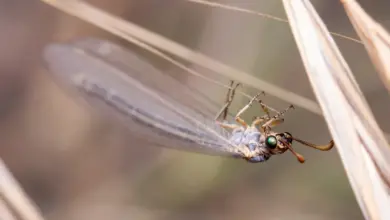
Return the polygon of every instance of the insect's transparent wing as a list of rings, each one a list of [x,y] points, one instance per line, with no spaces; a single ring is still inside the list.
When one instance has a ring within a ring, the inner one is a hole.
[[[156,145],[209,154],[230,155],[235,155],[236,146],[231,145],[228,139],[229,135],[226,131],[218,127],[212,119],[210,110],[205,110],[211,100],[206,100],[174,78],[164,74],[149,63],[135,54],[118,45],[102,40],[90,38],[76,41],[69,44],[50,44],[45,49],[45,60],[50,71],[61,84],[74,90],[95,108],[119,120],[127,126],[132,134],[149,142],[151,141]]]
[[[187,81],[186,74],[181,74],[181,76],[172,77],[165,72],[159,70],[135,53],[111,42],[93,38],[83,39],[72,42],[73,45],[103,59],[107,62],[125,71],[126,74],[147,86],[152,88],[157,93],[168,97],[198,113],[206,117],[214,117],[217,110],[219,110],[221,106],[221,102],[217,103],[200,93],[197,88],[192,88],[187,84],[180,83],[183,81]],[[141,65],[134,65],[134,63],[144,63]]]

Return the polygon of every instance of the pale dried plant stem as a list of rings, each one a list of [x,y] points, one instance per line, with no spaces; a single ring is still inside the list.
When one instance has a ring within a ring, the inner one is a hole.
[[[290,24],[308,76],[316,96],[323,110],[326,121],[333,137],[348,177],[364,216],[368,219],[390,219],[390,197],[388,193],[390,188],[390,150],[384,136],[378,126],[351,71],[326,27],[309,0],[283,0],[286,11],[290,20]]]
[[[28,197],[24,192],[7,168],[4,162],[0,158],[0,198],[8,209],[8,213],[12,213],[17,219],[24,220],[44,220],[41,214],[38,210],[35,205]]]
[[[17,220],[13,213],[12,213],[10,208],[9,207],[2,198],[1,200],[0,198],[0,219],[3,220]]]
[[[370,16],[363,9],[356,1],[352,0],[342,0],[345,10],[350,20],[359,36],[362,40],[368,53],[382,80],[387,89],[390,91],[390,64],[389,60],[390,54],[390,36],[388,32],[378,23]]]

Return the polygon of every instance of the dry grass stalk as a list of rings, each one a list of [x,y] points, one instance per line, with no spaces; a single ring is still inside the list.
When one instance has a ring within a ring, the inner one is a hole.
[[[6,209],[7,208],[8,214],[7,216],[5,212],[3,218],[11,218],[10,215],[11,213],[16,219],[27,220],[44,220],[44,219],[34,205],[23,191],[17,182],[13,177],[2,160],[0,158],[0,199],[2,199]]]
[[[381,77],[385,86],[390,92],[390,64],[388,60],[390,56],[390,36],[388,32],[378,23],[369,16],[361,7],[356,1],[352,0],[342,0],[342,2],[349,18],[359,36],[362,40],[367,50],[370,57]]]
[[[347,174],[361,208],[367,219],[390,219],[390,197],[388,193],[390,186],[390,150],[384,136],[376,122],[349,68],[324,24],[309,1],[305,0],[284,0],[284,5],[289,18],[291,27],[309,78],[318,100],[324,112],[324,115],[336,144]]]

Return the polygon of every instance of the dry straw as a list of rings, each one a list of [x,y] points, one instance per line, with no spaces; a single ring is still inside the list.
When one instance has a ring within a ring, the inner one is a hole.
[[[364,215],[368,219],[390,219],[390,197],[388,193],[390,184],[390,151],[384,135],[377,124],[352,73],[331,36],[312,5],[308,0],[297,1],[283,0],[284,5],[289,18],[290,24],[311,84],[322,109],[329,128],[336,144],[350,182]],[[371,34],[366,34],[369,38],[363,41],[372,43]],[[367,47],[374,51],[374,46]],[[381,63],[374,63],[380,66]]]
[[[390,37],[388,32],[379,24],[370,17],[361,7],[356,1],[350,0],[343,0],[342,2],[349,18],[359,36],[362,40],[368,52],[371,59],[378,71],[382,79],[384,84],[390,92],[390,63],[388,62],[390,55]]]
[[[0,158],[0,201],[0,212],[0,219],[5,220],[9,219],[12,220],[16,219],[25,220],[42,220],[44,219],[41,214],[32,202],[24,192],[12,175],[9,171],[4,162]]]

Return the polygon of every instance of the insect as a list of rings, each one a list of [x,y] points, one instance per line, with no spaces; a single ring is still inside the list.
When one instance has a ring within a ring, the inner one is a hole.
[[[226,103],[215,119],[223,115],[223,121],[213,120],[211,115],[215,115],[215,111],[209,110],[211,105],[217,106],[198,93],[169,75],[165,74],[129,50],[108,41],[92,38],[88,38],[68,43],[48,45],[45,49],[44,58],[48,68],[55,80],[82,100],[105,115],[119,122],[127,127],[134,138],[142,139],[146,145],[152,145],[207,154],[242,158],[253,163],[267,161],[273,154],[280,154],[288,150],[295,154],[300,162],[304,161],[303,157],[293,151],[291,145],[294,140],[308,146],[321,150],[330,150],[333,146],[332,140],[328,145],[319,146],[297,139],[287,132],[281,133],[275,133],[270,129],[283,121],[282,117],[289,108],[271,117],[267,106],[258,100],[258,95],[252,98],[248,104],[235,115],[236,124],[229,124],[225,122],[229,107],[233,99],[237,86],[228,90]],[[249,125],[239,117],[256,101],[260,103],[266,115],[257,118]]]
[[[247,105],[245,106],[236,114],[235,119],[236,123],[231,124],[229,123],[217,121],[217,122],[221,127],[232,130],[230,140],[237,145],[245,145],[246,147],[243,153],[243,158],[250,162],[254,163],[267,161],[272,155],[281,154],[289,150],[296,156],[299,162],[304,163],[305,160],[303,156],[295,152],[292,147],[292,142],[294,140],[304,145],[323,151],[327,151],[333,148],[334,144],[333,139],[326,145],[315,145],[306,141],[294,137],[288,132],[278,133],[271,130],[271,129],[284,121],[283,116],[287,111],[294,108],[292,104],[286,109],[280,112],[275,110],[277,114],[271,117],[269,110],[271,108],[256,98],[258,98],[261,93],[259,93],[251,99]],[[246,110],[252,106],[254,101],[258,101],[265,115],[260,117],[255,117],[250,125],[245,122],[241,117],[241,116]],[[234,82],[232,81],[226,99],[226,103],[219,113],[216,117],[217,120],[222,115],[224,119],[221,121],[226,121],[227,112],[235,94],[235,91],[240,84],[236,84],[233,88]]]

